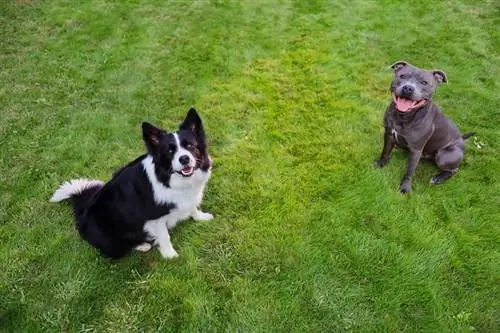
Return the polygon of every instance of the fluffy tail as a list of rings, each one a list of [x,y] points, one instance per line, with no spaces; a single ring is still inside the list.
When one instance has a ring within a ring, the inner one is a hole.
[[[105,184],[102,182],[97,180],[79,179],[75,179],[63,183],[56,191],[50,200],[50,202],[59,202],[68,199],[72,197],[81,195],[90,190],[95,189],[99,189]]]
[[[464,140],[468,139],[470,137],[475,135],[475,132],[470,132],[463,134],[462,137]]]
[[[79,179],[75,179],[63,183],[55,192],[49,202],[58,202],[72,198],[73,206],[76,214],[80,209],[85,207],[87,202],[92,198],[94,194],[100,190],[104,185],[104,183],[98,180]]]

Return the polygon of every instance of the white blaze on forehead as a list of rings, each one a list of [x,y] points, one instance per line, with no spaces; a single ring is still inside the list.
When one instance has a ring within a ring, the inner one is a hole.
[[[175,133],[173,134],[175,139],[177,148],[177,154],[178,152],[179,156],[186,155],[190,156],[191,155],[190,152],[182,147],[180,141],[178,134],[179,133]]]
[[[172,163],[174,170],[178,171],[185,167],[180,163],[179,159],[180,157],[185,155],[189,156],[190,160],[189,166],[194,167],[196,162],[196,161],[193,155],[187,150],[182,147],[180,141],[178,134],[179,133],[173,133],[174,138],[176,142],[177,149],[176,152],[173,157]]]

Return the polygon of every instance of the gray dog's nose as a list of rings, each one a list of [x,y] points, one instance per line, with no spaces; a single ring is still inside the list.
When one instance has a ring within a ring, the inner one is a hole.
[[[410,95],[414,92],[414,88],[412,86],[406,85],[402,87],[402,93],[406,95]]]
[[[188,165],[190,161],[190,159],[188,155],[183,155],[179,157],[179,162],[183,165]]]

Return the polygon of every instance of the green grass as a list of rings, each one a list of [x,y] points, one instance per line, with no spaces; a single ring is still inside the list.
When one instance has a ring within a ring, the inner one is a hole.
[[[497,1],[396,2],[392,1],[103,1],[5,1],[0,4],[0,223],[0,331],[11,332],[495,332],[500,331],[500,129],[500,52],[500,7]],[[171,235],[181,258],[165,262],[156,250],[146,254],[136,253],[114,264],[104,259],[77,236],[69,206],[49,204],[48,200],[61,181],[82,176],[107,180],[114,170],[143,152],[140,124],[144,119],[173,130],[193,104],[204,118],[215,166],[202,208],[217,215],[211,223],[183,223]],[[411,195],[401,196],[397,189],[406,165],[406,155],[398,150],[387,168],[378,171],[371,166],[382,147],[382,115],[390,98],[388,89],[392,74],[387,66],[399,59],[424,67],[446,70],[450,83],[438,89],[435,100],[463,131],[476,131],[459,174],[438,188],[428,184],[435,167],[424,163],[418,166]],[[480,150],[473,140],[484,143]]]

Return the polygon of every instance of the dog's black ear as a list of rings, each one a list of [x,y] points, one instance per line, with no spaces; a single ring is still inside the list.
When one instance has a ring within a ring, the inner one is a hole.
[[[445,83],[449,82],[448,81],[447,77],[445,72],[441,70],[433,70],[432,73],[438,84]]]
[[[190,131],[194,134],[197,139],[198,143],[202,156],[202,161],[201,169],[206,170],[211,166],[211,162],[208,156],[208,149],[205,138],[205,134],[203,126],[202,121],[197,112],[192,106],[188,111],[185,119],[180,126],[178,130],[185,130]]]
[[[156,150],[156,149],[159,145],[162,138],[166,133],[166,132],[162,130],[147,122],[142,122],[143,139],[149,152],[152,152]]]
[[[202,121],[197,112],[192,106],[188,111],[186,117],[182,123],[179,127],[180,130],[188,130],[192,132],[199,137],[203,139],[205,135],[204,132]]]
[[[411,64],[407,63],[409,62],[403,61],[398,61],[394,63],[389,67],[392,69],[396,72],[400,70],[400,69],[405,67]]]

